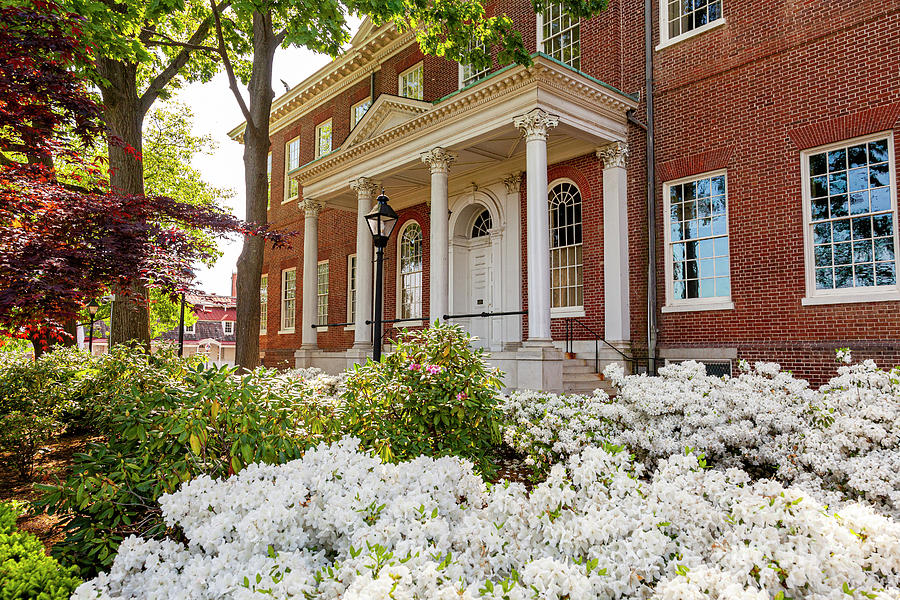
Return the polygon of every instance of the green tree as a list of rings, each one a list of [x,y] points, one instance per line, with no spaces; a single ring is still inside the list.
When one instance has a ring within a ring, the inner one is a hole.
[[[489,67],[492,50],[497,49],[500,63],[530,64],[531,58],[507,14],[487,17],[482,0],[299,0],[235,0],[227,5],[208,0],[214,17],[216,44],[227,74],[230,87],[245,119],[243,136],[246,196],[246,220],[261,225],[266,224],[268,194],[267,157],[269,149],[269,117],[274,96],[272,88],[272,68],[277,47],[300,46],[335,57],[349,38],[347,15],[369,15],[378,26],[391,21],[401,30],[413,30],[423,52],[471,63],[477,67]],[[256,368],[259,358],[259,291],[264,247],[261,239],[246,235],[237,270],[236,364],[245,369]],[[577,17],[586,17],[605,9],[608,0],[564,0],[564,5]],[[531,0],[536,11],[543,10],[547,0]],[[473,40],[480,40],[485,49],[471,50]],[[246,100],[240,83],[246,84]]]

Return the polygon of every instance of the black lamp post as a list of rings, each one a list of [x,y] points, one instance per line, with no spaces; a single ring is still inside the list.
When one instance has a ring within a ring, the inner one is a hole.
[[[365,217],[373,237],[373,241],[376,248],[376,270],[374,308],[373,359],[377,362],[381,359],[382,311],[383,279],[383,269],[384,249],[398,220],[398,214],[388,205],[389,199],[383,192],[377,197],[375,206]]]
[[[91,300],[87,307],[90,314],[90,326],[89,349],[89,353],[92,354],[93,336],[95,316],[101,306],[95,300]]]
[[[184,330],[185,308],[185,293],[181,292],[180,309],[179,332],[179,345],[178,356],[181,357],[183,356],[184,343]]]

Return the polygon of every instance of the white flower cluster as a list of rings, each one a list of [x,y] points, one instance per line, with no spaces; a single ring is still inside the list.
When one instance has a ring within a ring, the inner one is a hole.
[[[528,493],[520,484],[487,486],[460,458],[421,458],[395,466],[358,451],[358,440],[346,439],[308,451],[303,459],[279,466],[255,465],[222,482],[200,477],[160,501],[168,525],[182,527],[189,545],[130,538],[123,543],[110,571],[78,587],[73,599],[255,598],[265,594],[274,598],[411,599],[653,599],[658,600],[787,598],[817,600],[854,598],[895,599],[900,595],[900,524],[861,505],[848,505],[838,516],[814,501],[768,480],[751,484],[743,470],[704,470],[693,455],[679,455],[659,462],[658,469],[643,478],[643,466],[626,455],[594,446],[551,469],[548,479]]]
[[[530,463],[543,470],[590,445],[605,442],[626,446],[649,464],[690,448],[704,455],[717,468],[758,466],[758,474],[772,474],[785,483],[801,484],[833,503],[862,496],[885,512],[900,515],[900,370],[882,371],[872,361],[839,367],[839,376],[817,392],[773,363],[741,364],[741,373],[735,377],[708,377],[702,364],[691,361],[661,368],[659,377],[625,376],[617,366],[605,371],[619,393],[612,399],[599,390],[592,396],[561,396],[532,392],[514,393],[503,402],[507,421],[504,439],[513,448],[528,455]]]

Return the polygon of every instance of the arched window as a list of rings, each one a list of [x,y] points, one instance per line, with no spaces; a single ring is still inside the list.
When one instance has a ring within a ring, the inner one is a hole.
[[[549,192],[551,267],[551,288],[552,308],[583,306],[582,237],[582,200],[579,188],[573,183],[566,180],[552,185]]]
[[[400,318],[417,318],[422,316],[423,261],[422,242],[422,230],[418,223],[411,221],[403,229],[399,238],[399,282]]]
[[[478,214],[473,223],[471,233],[471,237],[472,239],[489,235],[489,231],[492,227],[492,221],[490,211],[485,210]]]

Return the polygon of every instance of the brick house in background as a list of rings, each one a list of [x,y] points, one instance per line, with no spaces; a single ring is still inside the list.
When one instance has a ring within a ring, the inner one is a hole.
[[[364,22],[345,53],[273,103],[269,222],[303,232],[301,249],[267,251],[263,269],[261,347],[264,364],[343,368],[370,354],[372,298],[372,243],[363,219],[382,185],[401,218],[386,250],[384,317],[417,327],[444,316],[489,313],[487,317],[453,318],[478,337],[513,388],[579,389],[579,372],[592,370],[596,343],[601,363],[620,361],[639,370],[650,355],[662,362],[701,358],[712,370],[729,371],[736,359],[771,360],[818,384],[835,371],[833,348],[847,346],[883,365],[900,364],[900,290],[898,286],[897,151],[894,140],[900,114],[900,3],[869,0],[855,3],[773,1],[764,6],[744,0],[680,2],[612,0],[602,14],[579,22],[554,5],[537,16],[527,0],[496,0],[489,10],[510,15],[534,55],[533,67],[497,65],[483,72],[420,52],[412,36]],[[652,63],[652,88],[644,74]],[[230,133],[240,140],[243,125]]]

